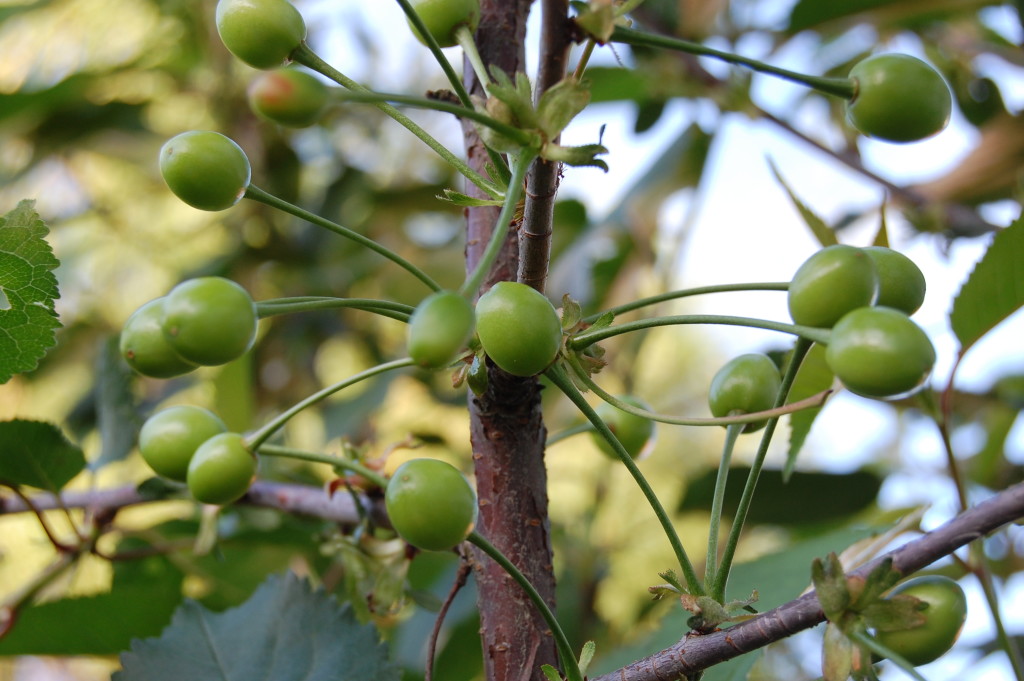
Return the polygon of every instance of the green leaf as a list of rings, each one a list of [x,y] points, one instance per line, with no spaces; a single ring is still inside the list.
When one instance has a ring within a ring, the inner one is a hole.
[[[829,388],[834,380],[834,375],[825,360],[825,347],[815,344],[807,354],[800,367],[790,392],[789,401],[794,402],[807,398]],[[784,481],[788,480],[794,471],[797,458],[822,407],[814,407],[791,414],[789,421],[790,427],[790,438],[787,458],[783,472]]]
[[[763,469],[759,477],[757,491],[757,502],[749,509],[747,522],[754,524],[770,524],[796,527],[832,523],[849,517],[865,509],[874,502],[883,479],[874,472],[862,471],[841,474],[796,471],[784,482],[782,470]],[[713,496],[717,471],[713,469],[690,483],[680,506],[679,511],[710,510]],[[733,515],[737,506],[749,471],[748,467],[734,467],[730,471],[725,493],[723,510],[726,515]],[[792,499],[800,499],[800,504],[794,504]]]
[[[562,677],[556,668],[548,664],[544,664],[541,668],[542,672],[545,676],[548,681],[563,681]]]
[[[776,180],[785,190],[794,206],[798,211],[804,221],[820,244],[824,247],[838,243],[835,233],[826,223],[805,204],[801,201],[787,183],[773,160],[768,159],[769,166]]]
[[[85,468],[86,463],[82,451],[68,440],[57,426],[44,422],[20,420],[0,422],[0,482],[10,485],[26,485],[56,493]]]
[[[62,599],[33,606],[19,612],[15,625],[7,635],[0,639],[0,655],[114,655],[126,649],[134,638],[157,635],[170,619],[175,608],[181,600],[180,577],[175,581],[139,583],[118,587],[110,592],[92,596]]]
[[[89,464],[92,469],[97,469],[108,463],[122,460],[133,450],[142,421],[135,408],[132,390],[135,375],[122,358],[118,346],[118,339],[114,337],[106,340],[100,350],[97,366],[96,407],[102,446],[101,455]]]
[[[247,681],[251,679],[293,679],[398,681],[398,671],[388,662],[385,647],[380,643],[375,627],[359,625],[350,609],[341,607],[322,590],[313,591],[306,582],[290,573],[284,576],[272,576],[242,606],[220,613],[212,613],[193,601],[186,601],[159,638],[133,641],[131,650],[121,655],[122,670],[114,673],[111,681],[177,681],[181,679],[202,679],[206,681]]]
[[[584,645],[582,649],[578,664],[580,671],[583,675],[586,675],[588,667],[592,661],[596,651],[596,643],[593,641],[587,641]]]
[[[501,206],[503,202],[498,200],[475,198],[451,189],[445,189],[442,194],[437,197],[440,200],[449,202],[457,206],[466,207],[497,206]]]
[[[970,347],[1024,304],[1024,216],[996,234],[991,244],[966,281],[954,301],[950,316],[951,327],[961,344],[960,356],[964,355]]]
[[[16,208],[0,219],[0,384],[7,382],[13,375],[33,370],[49,348],[55,346],[55,330],[61,326],[54,309],[54,302],[59,296],[57,281],[52,271],[60,264],[45,239],[49,229],[34,210],[34,201],[23,200]]]

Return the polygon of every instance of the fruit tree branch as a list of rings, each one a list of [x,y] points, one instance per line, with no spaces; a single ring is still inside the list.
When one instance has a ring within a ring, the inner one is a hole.
[[[591,681],[664,681],[692,674],[815,626],[826,620],[813,590],[796,599],[732,627],[709,635],[688,637],[668,648],[611,673],[597,677]],[[892,558],[893,568],[906,575],[915,572],[961,547],[1019,518],[1024,517],[1024,483],[1020,483],[969,509],[938,528],[878,558],[850,573],[865,577],[882,559]]]

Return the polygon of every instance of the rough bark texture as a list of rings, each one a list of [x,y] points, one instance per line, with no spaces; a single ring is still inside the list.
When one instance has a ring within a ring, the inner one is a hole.
[[[554,604],[554,579],[547,507],[546,472],[543,459],[545,434],[540,408],[540,390],[536,380],[512,377],[491,366],[489,390],[483,395],[470,399],[471,433],[479,507],[478,531],[497,547],[528,577],[548,603]],[[544,621],[516,583],[485,555],[476,551],[476,577],[486,678],[490,681],[542,681],[541,664],[558,664],[554,641]],[[483,0],[481,24],[475,37],[485,64],[495,64],[510,74],[524,68],[524,36],[530,0]],[[467,210],[467,271],[472,269],[485,247],[498,213],[497,209],[483,208]],[[519,257],[518,234],[511,229],[501,256],[482,287],[484,291],[497,280],[516,280]],[[481,170],[489,157],[470,126],[466,126],[466,148],[471,165]],[[482,93],[471,74],[466,83],[472,93]]]

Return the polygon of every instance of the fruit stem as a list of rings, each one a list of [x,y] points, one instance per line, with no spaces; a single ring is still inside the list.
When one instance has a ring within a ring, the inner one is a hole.
[[[709,527],[708,546],[706,560],[705,583],[713,585],[717,571],[718,543],[722,510],[732,454],[737,440],[744,429],[743,425],[736,424],[728,426],[721,459],[719,464],[713,496]]]
[[[299,460],[327,464],[334,468],[357,474],[365,478],[381,489],[385,489],[387,485],[387,479],[379,473],[355,461],[328,455],[315,453],[282,446],[261,443],[258,448],[259,455]]]
[[[422,141],[471,182],[494,199],[500,199],[502,195],[501,188],[475,171],[465,162],[414,122],[390,104],[384,101],[375,103],[376,107],[400,124]],[[324,61],[303,42],[291,55],[293,60],[327,77],[353,92],[366,93],[370,91],[357,82],[349,78]]]
[[[580,56],[573,74],[573,78],[578,81],[582,80],[586,68],[597,44],[595,40],[591,39],[587,41],[587,42]]]
[[[833,78],[812,76],[784,69],[750,58],[708,47],[702,44],[671,37],[651,34],[619,26],[616,26],[610,40],[612,42],[668,49],[718,59],[725,62],[745,67],[758,72],[771,75],[806,86],[821,92],[849,100],[855,96],[855,85],[849,78]]]
[[[704,595],[704,589],[675,529],[671,519],[652,488],[632,458],[612,432],[575,386],[560,364],[557,362],[545,371],[545,375],[575,404],[596,429],[608,442],[634,479],[654,511],[670,543],[682,570],[690,595]]]
[[[472,108],[472,103],[468,92],[462,82],[461,78],[455,71],[451,64],[445,56],[437,41],[408,0],[396,0],[444,72],[454,91],[465,107]]]
[[[499,121],[474,109],[436,99],[425,98],[392,93],[364,92],[344,92],[334,95],[338,100],[352,102],[377,104],[383,102],[388,102],[451,114],[457,117],[468,119],[492,129],[526,147],[539,145],[539,141],[536,136],[523,130]]]
[[[464,25],[457,28],[455,34],[455,38],[462,49],[466,58],[469,62],[479,82],[485,93],[489,96],[489,86],[492,82],[485,65],[482,59],[472,33],[467,26]]]
[[[304,409],[318,403],[327,397],[345,388],[356,384],[367,379],[387,372],[396,369],[415,365],[411,358],[403,358],[378,365],[350,377],[342,381],[326,387],[302,400],[276,417],[256,431],[245,438],[247,447],[254,450],[262,446],[273,434],[287,423],[291,418]]]
[[[563,630],[549,607],[534,586],[518,568],[493,545],[477,532],[473,530],[467,538],[468,541],[485,553],[501,566],[522,588],[538,609],[553,634],[560,658],[566,674],[569,681],[583,681],[583,676],[580,670],[571,646]]]
[[[579,434],[596,431],[592,423],[586,422],[562,430],[548,437],[545,442],[545,448],[549,447],[563,440]]]
[[[250,184],[243,197],[257,201],[329,230],[356,242],[374,251],[403,268],[425,284],[434,291],[439,291],[443,288],[428,275],[406,259],[379,243],[360,234],[292,204]]]
[[[533,152],[524,151],[512,159],[512,177],[507,188],[503,204],[492,231],[489,242],[471,274],[466,279],[459,290],[460,294],[470,300],[474,298],[494,263],[499,256],[522,193],[525,177],[531,163],[535,156]]]
[[[898,666],[912,678],[918,681],[927,681],[914,667],[908,660],[863,631],[855,629],[846,634],[852,641],[862,646],[878,656],[891,661]]]
[[[830,334],[828,329],[818,328],[746,317],[719,315],[676,315],[651,318],[585,331],[569,338],[567,348],[574,350],[582,350],[594,343],[625,333],[663,326],[676,325],[709,324],[740,326],[770,330],[796,335],[805,340],[827,344]]]
[[[760,412],[739,413],[723,417],[677,417],[653,412],[628,403],[616,397],[602,388],[587,374],[576,353],[568,353],[568,361],[580,383],[595,394],[622,411],[654,421],[671,425],[692,426],[730,426],[740,424],[744,425],[797,412],[806,409],[821,407],[833,391],[828,389],[801,400]]]
[[[787,291],[789,287],[789,282],[757,282],[749,283],[711,285],[673,291],[632,301],[586,317],[582,321],[589,323],[593,323],[599,318],[609,313],[617,315],[651,305],[675,299],[699,295],[727,292],[776,291]]]
[[[710,595],[720,602],[725,602],[727,584],[736,550],[761,470],[768,452],[769,446],[778,422],[777,418],[768,419],[737,507],[735,515],[716,576],[710,587]],[[775,402],[776,407],[783,405],[795,380],[799,368],[813,344],[811,340],[804,338],[798,338],[795,344],[791,360],[785,370]]]
[[[411,305],[372,299],[350,298],[339,298],[323,296],[305,296],[263,300],[256,303],[257,314],[260,319],[279,315],[326,309],[353,308],[371,312],[403,322],[407,322],[414,309]]]

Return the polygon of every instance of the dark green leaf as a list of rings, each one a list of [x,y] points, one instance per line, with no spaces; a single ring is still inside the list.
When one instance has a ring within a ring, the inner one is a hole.
[[[15,374],[33,370],[49,348],[55,344],[55,330],[61,326],[54,309],[54,302],[59,296],[57,281],[52,271],[59,263],[45,239],[49,229],[34,210],[34,201],[26,200],[0,219],[0,384],[5,383]]]
[[[799,526],[823,524],[846,518],[868,507],[874,501],[883,480],[873,472],[863,471],[842,474],[796,471],[784,482],[781,470],[766,469],[761,472],[758,483],[755,503],[750,506],[747,523]],[[711,470],[687,486],[687,492],[679,508],[680,511],[710,510],[717,471]],[[738,503],[749,469],[745,467],[734,467],[730,472],[724,499],[724,513],[732,516]],[[800,499],[799,504],[792,503],[794,499]]]
[[[835,232],[799,198],[789,186],[773,161],[769,158],[769,165],[775,178],[784,189],[795,207],[812,233],[823,247],[838,243]]]
[[[95,470],[108,463],[122,460],[131,452],[136,442],[141,420],[136,411],[132,391],[134,374],[121,357],[117,337],[105,340],[100,350],[97,365],[96,407],[102,446],[101,455],[89,465]]]
[[[794,402],[807,398],[829,388],[834,380],[834,375],[825,360],[825,347],[815,344],[804,358],[791,389],[789,401]],[[823,407],[815,407],[791,414],[789,418],[790,430],[790,439],[786,462],[783,473],[784,481],[792,475],[799,454],[814,422]]]
[[[184,679],[247,681],[252,679],[346,681],[354,680],[397,681],[399,675],[387,659],[385,647],[380,643],[375,627],[359,625],[350,610],[340,606],[322,590],[313,591],[305,581],[289,574],[269,578],[244,605],[221,613],[212,613],[193,601],[188,601],[176,612],[170,625],[159,638],[135,641],[130,651],[121,655],[122,670],[112,675],[112,681],[177,681]]]
[[[975,267],[953,302],[950,318],[951,327],[961,344],[960,355],[964,354],[975,343],[1024,304],[1024,216],[1013,224],[997,233],[985,254]]]
[[[85,468],[86,463],[82,451],[68,440],[57,426],[44,422],[14,420],[0,423],[0,481],[10,485],[26,485],[56,493]]]
[[[114,655],[126,649],[134,638],[157,635],[169,621],[175,608],[181,600],[180,575],[176,581],[138,583],[117,587],[113,591],[99,595],[58,600],[30,607],[20,612],[14,627],[0,642],[0,655]]]

